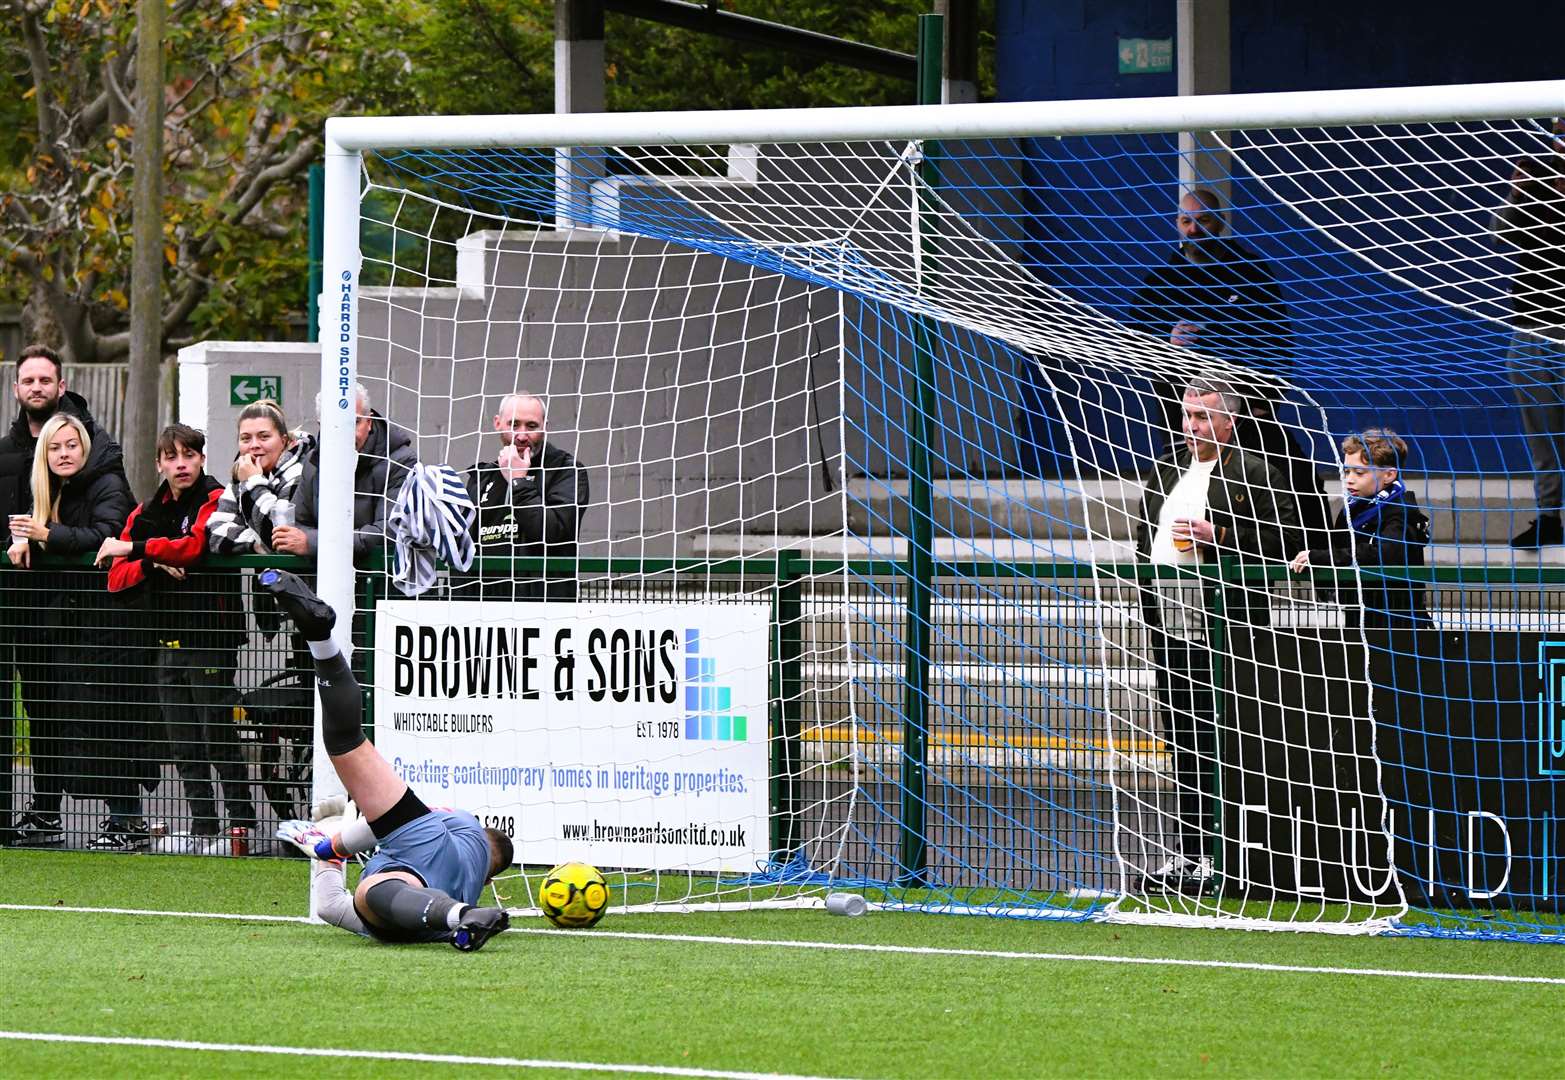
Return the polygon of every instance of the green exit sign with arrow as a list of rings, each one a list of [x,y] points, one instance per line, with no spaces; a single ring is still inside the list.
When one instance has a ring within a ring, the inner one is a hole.
[[[230,406],[241,407],[263,399],[269,399],[282,405],[282,375],[230,375]]]
[[[1120,38],[1118,42],[1118,74],[1137,74],[1170,73],[1173,69],[1174,42],[1172,38],[1154,39],[1135,38],[1129,39]]]

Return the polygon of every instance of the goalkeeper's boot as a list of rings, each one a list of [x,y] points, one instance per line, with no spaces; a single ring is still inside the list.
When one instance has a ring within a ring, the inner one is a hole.
[[[296,575],[283,570],[265,569],[256,577],[259,584],[276,598],[277,602],[290,616],[300,634],[308,641],[321,642],[329,639],[336,620],[336,613]]]
[[[502,909],[473,907],[464,912],[451,938],[451,943],[457,950],[467,952],[477,951],[491,937],[506,930],[509,925],[509,914]]]

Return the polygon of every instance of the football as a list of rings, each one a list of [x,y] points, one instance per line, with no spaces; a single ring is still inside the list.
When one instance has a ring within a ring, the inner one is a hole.
[[[587,928],[596,924],[607,911],[609,899],[608,887],[603,875],[595,868],[584,863],[572,862],[560,865],[549,871],[539,889],[539,904],[545,916],[556,926],[573,929]]]

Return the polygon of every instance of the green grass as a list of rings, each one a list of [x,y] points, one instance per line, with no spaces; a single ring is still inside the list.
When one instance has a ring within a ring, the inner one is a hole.
[[[389,948],[316,925],[0,910],[0,1028],[20,1031],[368,1049],[839,1076],[1234,1075],[1556,1075],[1565,1049],[1565,987],[948,955],[920,955],[618,938],[606,931],[967,949],[1561,977],[1565,950],[1551,946],[1162,929],[881,913],[850,920],[804,911],[609,916],[597,931],[506,935],[470,957],[443,946]],[[4,851],[0,871],[7,903],[300,915],[305,903],[301,863]],[[494,1074],[495,1068],[0,1041],[0,1074],[33,1076],[138,1075],[414,1076]]]

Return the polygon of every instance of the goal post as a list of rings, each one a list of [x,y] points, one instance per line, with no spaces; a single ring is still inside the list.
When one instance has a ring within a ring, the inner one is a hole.
[[[376,574],[372,646],[378,728],[426,802],[476,800],[516,832],[527,862],[572,856],[619,873],[627,902],[753,904],[806,900],[830,887],[892,908],[1348,932],[1556,937],[1565,743],[1553,718],[1565,565],[1517,554],[1508,537],[1544,495],[1516,477],[1549,434],[1515,403],[1516,384],[1565,403],[1551,326],[1514,325],[1532,238],[1565,237],[1565,209],[1513,185],[1514,162],[1553,159],[1545,118],[1565,113],[1565,81],[1162,99],[707,113],[335,118],[326,126],[324,293],[320,305],[322,595],[340,611],[353,608],[356,573]],[[534,489],[576,476],[582,501],[530,543],[522,511],[487,530],[481,506],[478,564],[443,568],[433,591],[407,598],[378,570],[354,570],[355,387],[361,383],[422,462],[491,468],[511,435],[496,429],[517,394],[548,412]],[[1214,132],[1224,151],[1226,198],[1179,185],[1180,132]],[[1345,452],[1381,485],[1343,505]],[[588,184],[557,183],[557,152],[591,163]]]

